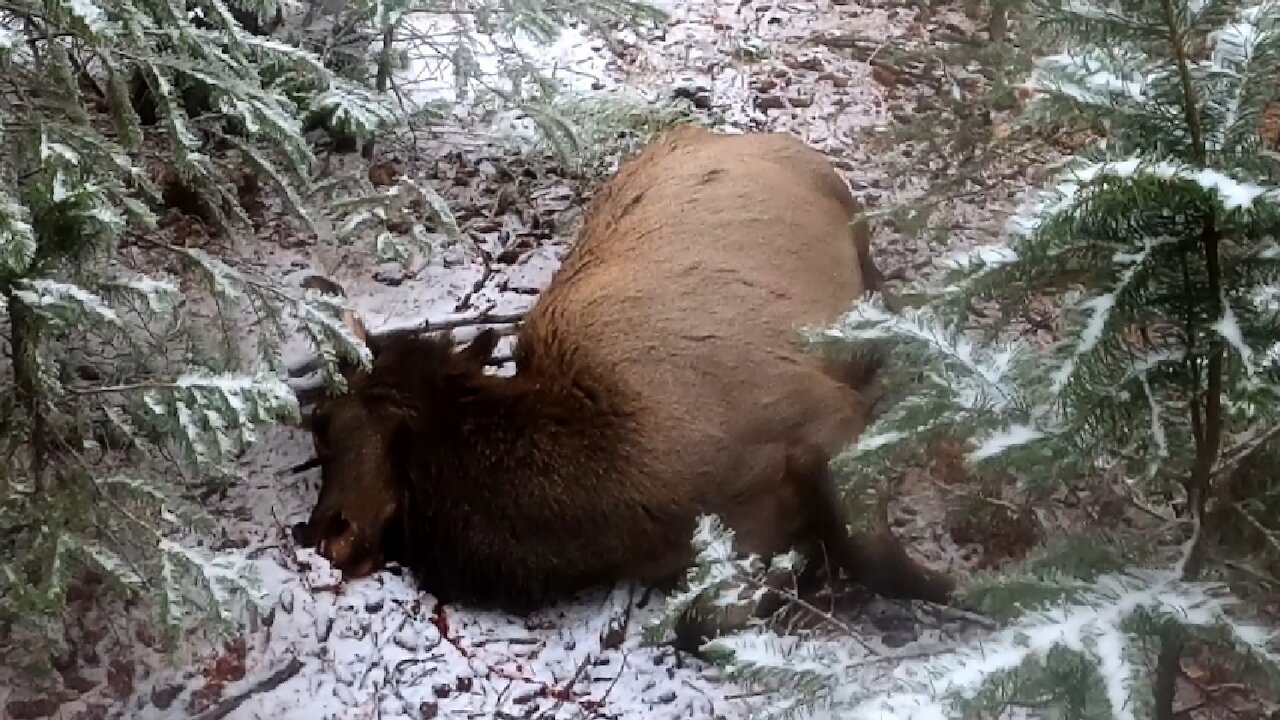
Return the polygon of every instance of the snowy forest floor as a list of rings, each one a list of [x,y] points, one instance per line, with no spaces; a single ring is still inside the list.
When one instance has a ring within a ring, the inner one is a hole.
[[[641,647],[640,629],[662,603],[657,596],[638,608],[639,588],[622,587],[523,618],[443,607],[393,571],[343,585],[316,554],[292,546],[287,527],[307,516],[317,491],[318,473],[290,476],[285,469],[309,456],[310,441],[303,432],[281,429],[268,433],[238,468],[249,482],[207,501],[232,546],[251,557],[275,606],[263,624],[229,647],[173,659],[150,654],[146,625],[88,611],[89,597],[71,603],[82,644],[75,664],[63,671],[68,694],[54,699],[0,700],[10,717],[157,718],[182,717],[291,720],[366,718],[750,718],[752,694],[721,679],[718,671],[664,648]],[[939,29],[970,34],[972,23],[956,10],[935,5],[927,21],[899,3],[816,0],[676,0],[662,41],[607,44],[593,39],[558,46],[585,84],[605,93],[625,90],[651,99],[678,92],[726,128],[791,131],[828,154],[860,199],[873,209],[920,192],[919,179],[894,173],[888,160],[910,158],[911,146],[888,147],[886,128],[894,119],[909,116],[937,90],[912,86],[908,76],[886,72],[826,36],[882,43],[893,38],[923,41]],[[375,172],[407,173],[430,183],[447,199],[475,248],[419,269],[374,262],[368,254],[306,236],[268,209],[258,219],[258,239],[233,252],[249,255],[249,264],[293,287],[314,272],[341,282],[372,328],[490,310],[505,313],[530,307],[573,239],[590,186],[490,139],[506,131],[463,118],[453,133],[419,133],[413,144],[381,145]],[[955,458],[941,450],[936,458],[905,474],[893,526],[930,565],[962,574],[1030,543],[1019,523],[974,528],[951,523],[945,486],[957,483]],[[948,208],[946,241],[913,240],[879,223],[873,245],[882,270],[909,281],[925,278],[942,255],[982,240],[1002,222],[1024,183],[1023,174],[1010,173]],[[868,639],[867,654],[907,652],[944,642],[963,629],[918,609],[876,600],[846,619]],[[169,227],[189,244],[202,242],[199,230],[182,223]],[[868,684],[893,665],[868,664]],[[301,341],[286,349],[296,356],[307,349]]]

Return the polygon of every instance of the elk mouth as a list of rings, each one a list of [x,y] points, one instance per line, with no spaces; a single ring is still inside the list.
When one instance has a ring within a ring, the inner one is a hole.
[[[385,567],[389,559],[385,544],[389,538],[394,542],[394,535],[391,531],[390,523],[383,523],[383,529],[363,528],[341,512],[323,521],[311,520],[297,523],[291,527],[291,534],[295,542],[301,547],[312,549],[335,569],[340,571],[344,580],[352,580],[372,575]]]
[[[381,550],[353,525],[349,524],[339,532],[319,539],[315,546],[315,551],[335,568],[341,572],[344,580],[358,579],[373,574],[382,568],[384,564]]]

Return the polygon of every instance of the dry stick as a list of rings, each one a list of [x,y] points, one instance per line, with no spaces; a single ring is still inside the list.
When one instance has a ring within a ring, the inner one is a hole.
[[[228,716],[254,695],[272,691],[299,673],[303,667],[303,662],[294,657],[282,667],[238,694],[224,700],[214,707],[191,717],[191,720],[220,720]]]
[[[524,318],[525,312],[501,313],[491,313],[487,312],[476,315],[437,321],[425,319],[415,325],[378,332],[369,333],[371,340],[375,343],[396,338],[487,324],[499,325],[520,323]],[[290,369],[288,373],[291,378],[298,378],[306,376],[319,368],[320,361],[319,357],[314,357]]]

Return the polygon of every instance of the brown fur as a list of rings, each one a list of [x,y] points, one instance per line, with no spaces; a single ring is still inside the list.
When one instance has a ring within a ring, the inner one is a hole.
[[[691,560],[690,539],[698,514],[715,512],[736,534],[738,549],[767,557],[795,546],[826,558],[879,593],[946,601],[952,582],[913,563],[890,533],[850,539],[826,462],[863,431],[867,407],[858,390],[872,369],[828,364],[798,346],[798,329],[832,322],[880,280],[869,255],[866,224],[850,225],[859,208],[825,158],[792,136],[781,134],[722,135],[682,126],[661,135],[623,168],[592,202],[579,240],[526,319],[517,339],[514,377],[498,377],[482,372],[497,337],[488,332],[459,352],[448,339],[396,338],[377,348],[372,373],[350,373],[351,392],[317,405],[315,435],[323,476],[321,495],[305,532],[334,563],[355,576],[376,570],[385,560],[399,560],[439,599],[516,610],[529,610],[587,588],[628,578],[662,585],[678,579]]]

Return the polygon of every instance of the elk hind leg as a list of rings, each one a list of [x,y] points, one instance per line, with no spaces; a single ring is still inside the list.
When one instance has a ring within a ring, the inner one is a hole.
[[[869,590],[884,597],[900,599],[918,599],[940,604],[948,604],[955,588],[954,579],[923,566],[908,555],[900,540],[892,533],[886,523],[880,522],[872,533],[858,537],[850,535],[848,517],[831,472],[827,454],[815,446],[803,445],[789,448],[787,460],[789,481],[797,483],[796,492],[803,499],[808,522],[807,530],[832,562],[833,568],[843,570],[850,580],[861,583]]]
[[[764,557],[768,569],[762,579],[748,582],[739,591],[738,603],[730,606],[716,604],[717,593],[733,589],[714,588],[695,600],[675,623],[675,648],[701,656],[700,648],[708,641],[744,628],[754,620],[765,620],[777,614],[794,597],[803,595],[818,587],[822,563],[807,562],[798,575],[790,568],[773,568],[772,558],[798,538],[807,545],[799,548],[803,557],[817,556],[812,539],[815,534],[808,519],[811,493],[808,489],[812,482],[806,477],[795,476],[796,471],[809,473],[808,466],[794,462],[785,445],[777,444],[763,449],[752,465],[758,468],[775,466],[776,472],[763,471],[744,486],[752,501],[721,519],[741,530],[737,550],[740,555],[754,553]],[[753,603],[749,593],[757,596]],[[749,526],[757,532],[745,531]]]

